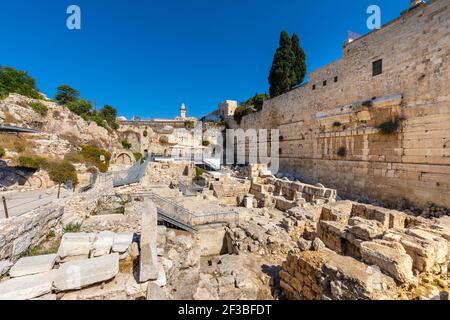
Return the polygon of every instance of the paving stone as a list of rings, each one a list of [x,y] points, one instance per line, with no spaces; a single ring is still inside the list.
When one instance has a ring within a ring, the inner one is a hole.
[[[0,300],[26,300],[31,299],[45,295],[52,291],[52,285],[59,272],[58,270],[51,270],[49,272],[16,278],[14,278],[1,282],[0,283]]]
[[[119,271],[119,255],[115,253],[112,254],[90,259],[65,263],[60,267],[58,275],[54,283],[54,287],[59,291],[64,291],[78,289],[97,283],[109,280],[116,276]]]
[[[10,270],[9,275],[12,277],[19,277],[36,274],[47,272],[51,270],[54,266],[57,255],[55,254],[51,254],[47,255],[35,256],[20,258]]]

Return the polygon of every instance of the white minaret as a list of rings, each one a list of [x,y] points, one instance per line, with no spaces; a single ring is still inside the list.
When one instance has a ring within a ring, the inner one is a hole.
[[[184,103],[182,103],[180,109],[180,117],[181,119],[185,119],[186,117],[186,107]]]

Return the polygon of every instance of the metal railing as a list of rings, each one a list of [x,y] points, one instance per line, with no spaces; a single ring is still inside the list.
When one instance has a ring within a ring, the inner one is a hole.
[[[239,213],[234,211],[218,212],[207,214],[201,214],[195,213],[183,207],[174,201],[162,197],[152,192],[144,192],[140,193],[108,195],[102,197],[111,203],[111,197],[118,197],[124,200],[134,201],[137,198],[149,198],[154,202],[157,208],[159,217],[163,220],[167,221],[189,231],[197,232],[197,227],[203,225],[225,223],[231,223],[237,225],[239,224]]]

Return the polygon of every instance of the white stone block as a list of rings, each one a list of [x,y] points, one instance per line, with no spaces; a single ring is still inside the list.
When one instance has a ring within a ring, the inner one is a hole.
[[[93,247],[93,243],[95,239],[96,235],[89,233],[67,233],[63,235],[63,236],[58,252],[58,256],[63,259],[67,257],[74,256],[82,256],[89,255]]]
[[[9,275],[12,277],[19,277],[36,274],[47,272],[51,270],[54,266],[57,255],[55,254],[51,254],[47,255],[35,256],[20,258],[16,263],[10,270]]]
[[[58,270],[52,270],[46,273],[39,274],[10,279],[0,283],[0,300],[26,300],[31,299],[45,295],[51,292],[53,282],[59,272]]]
[[[109,280],[115,277],[119,271],[119,255],[115,252],[114,254],[106,255],[101,257],[84,260],[65,263],[60,267],[58,275],[54,282],[54,286],[57,291],[63,291],[79,289],[97,283]]]
[[[92,255],[93,257],[97,257],[105,255],[110,253],[114,242],[115,235],[113,232],[105,231],[98,234],[96,239],[94,243],[94,249]]]
[[[128,250],[131,245],[133,238],[133,233],[116,233],[114,236],[114,240],[113,244],[112,249],[113,252],[124,253]]]

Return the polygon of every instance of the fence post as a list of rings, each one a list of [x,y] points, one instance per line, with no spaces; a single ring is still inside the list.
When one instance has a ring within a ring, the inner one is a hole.
[[[4,208],[5,216],[6,219],[10,218],[9,217],[7,206],[6,202],[6,198],[3,196],[2,195],[2,200]]]

